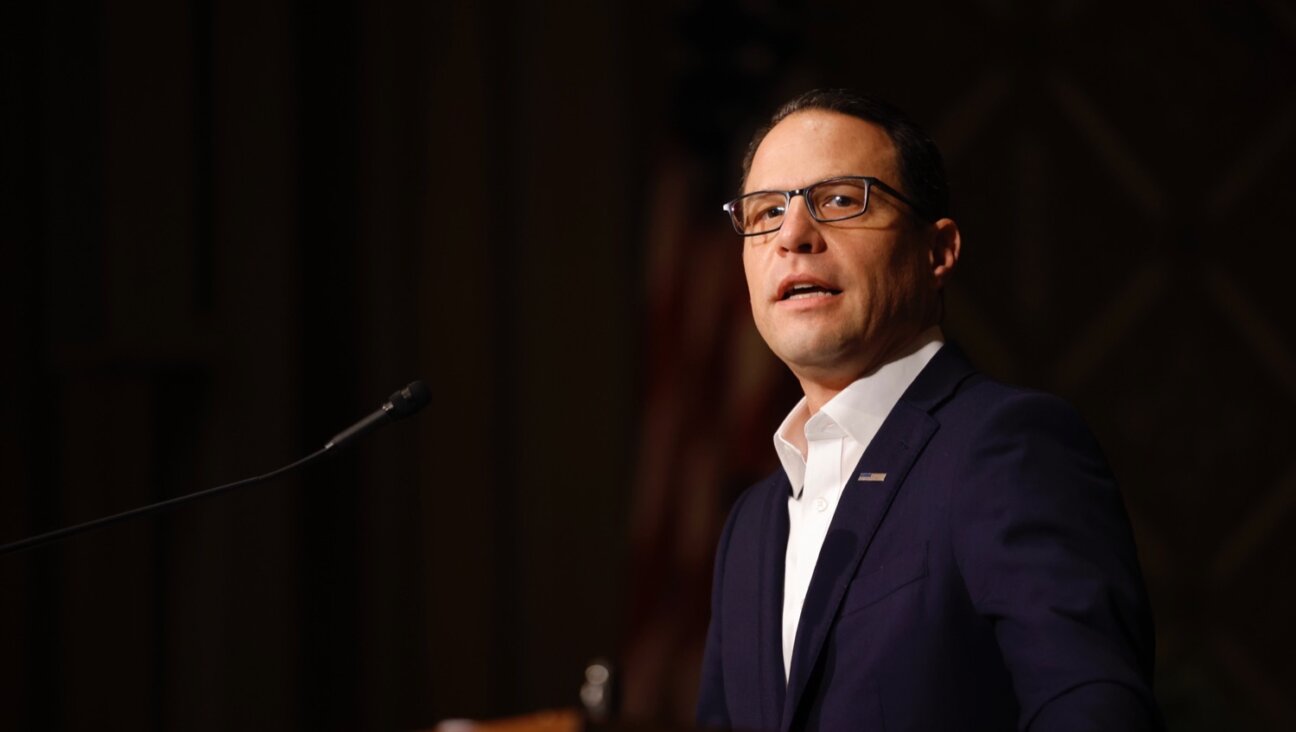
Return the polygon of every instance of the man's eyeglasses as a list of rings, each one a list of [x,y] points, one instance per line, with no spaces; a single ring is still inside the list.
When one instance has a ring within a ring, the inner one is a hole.
[[[725,204],[723,208],[729,215],[736,231],[744,237],[773,233],[781,227],[793,196],[804,196],[809,212],[814,220],[825,223],[840,221],[860,216],[867,211],[871,188],[876,187],[904,203],[926,221],[931,220],[920,213],[918,207],[896,189],[876,178],[867,176],[848,176],[828,179],[797,190],[785,191],[760,191],[746,194]]]

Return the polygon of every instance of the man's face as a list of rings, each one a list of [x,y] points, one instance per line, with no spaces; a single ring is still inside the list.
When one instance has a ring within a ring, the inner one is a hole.
[[[745,239],[743,260],[756,327],[772,350],[800,379],[841,388],[887,361],[938,319],[938,292],[943,277],[954,264],[941,249],[954,223],[947,219],[928,225],[901,202],[874,187],[866,214],[846,221],[819,223],[810,216],[803,196],[794,197],[778,232]],[[893,186],[902,186],[895,146],[880,127],[851,116],[820,110],[805,110],[785,118],[768,133],[754,154],[744,191],[799,189],[834,176],[856,175],[873,176]],[[793,294],[796,285],[813,285],[808,294]],[[953,258],[957,259],[957,228],[953,228]]]

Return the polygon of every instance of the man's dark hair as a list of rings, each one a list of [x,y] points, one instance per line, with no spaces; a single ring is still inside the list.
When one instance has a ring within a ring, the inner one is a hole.
[[[854,117],[877,125],[885,131],[897,149],[901,178],[898,186],[913,202],[920,215],[933,221],[949,215],[949,194],[941,154],[927,133],[897,108],[881,100],[842,89],[816,89],[796,97],[779,108],[765,125],[756,132],[744,156],[742,166],[743,181],[745,185],[756,150],[770,130],[780,122],[795,113],[808,110],[832,111]],[[857,171],[869,175],[872,171]]]

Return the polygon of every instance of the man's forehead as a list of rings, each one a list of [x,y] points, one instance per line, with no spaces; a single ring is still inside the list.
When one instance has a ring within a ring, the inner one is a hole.
[[[879,125],[845,114],[824,110],[812,109],[794,113],[781,121],[770,130],[756,150],[744,188],[748,191],[767,189],[784,190],[799,188],[826,178],[845,175],[870,175],[892,181],[897,170],[895,145]]]

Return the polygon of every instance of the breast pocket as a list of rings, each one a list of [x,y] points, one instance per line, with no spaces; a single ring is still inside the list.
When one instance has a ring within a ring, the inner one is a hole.
[[[923,544],[891,554],[870,565],[862,566],[859,574],[851,581],[844,599],[842,614],[846,615],[868,608],[898,591],[925,578],[928,574],[927,555],[927,545]]]

